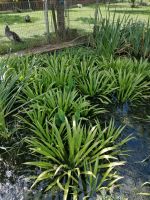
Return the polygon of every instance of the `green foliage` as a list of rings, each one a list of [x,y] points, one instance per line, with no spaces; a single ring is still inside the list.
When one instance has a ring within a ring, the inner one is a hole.
[[[82,184],[85,195],[92,195],[93,191],[93,182],[95,186],[94,192],[100,191],[103,187],[106,181],[108,190],[113,184],[121,178],[115,173],[114,168],[117,166],[124,164],[124,162],[118,161],[115,152],[118,156],[118,147],[121,146],[131,138],[127,138],[118,143],[117,145],[112,143],[112,140],[116,141],[122,130],[122,128],[115,129],[112,120],[109,126],[104,130],[99,129],[101,128],[93,127],[87,128],[81,125],[81,122],[77,123],[73,118],[71,125],[66,118],[65,121],[58,129],[55,123],[56,122],[50,123],[45,119],[45,126],[35,119],[31,125],[32,131],[34,132],[35,136],[27,140],[33,153],[40,156],[40,160],[36,162],[29,162],[25,164],[27,164],[36,166],[42,168],[43,170],[39,176],[36,179],[32,187],[39,182],[46,180],[49,182],[46,188],[46,191],[51,189],[57,184],[64,193],[64,199],[67,199],[68,194],[72,194],[75,198],[80,190],[82,192],[81,182]],[[104,142],[104,134],[105,134],[109,137]],[[103,177],[99,180],[98,176],[102,176]],[[91,186],[91,190],[88,191],[89,186]],[[113,137],[108,136],[113,133]]]
[[[67,51],[65,56],[62,56],[65,52],[57,56],[55,55],[54,56],[28,57],[6,59],[1,61],[1,80],[0,84],[1,94],[1,129],[3,130],[1,134],[7,132],[8,126],[6,120],[6,116],[17,111],[18,107],[22,110],[24,108],[36,112],[36,110],[42,110],[47,113],[48,119],[55,117],[58,124],[61,124],[66,116],[70,119],[74,115],[78,121],[81,118],[90,118],[95,116],[99,113],[105,113],[105,104],[108,104],[115,99],[119,102],[123,103],[127,101],[134,102],[140,102],[144,99],[148,99],[150,94],[149,86],[150,84],[150,77],[149,72],[150,66],[148,62],[141,59],[140,61],[127,59],[112,59],[101,58],[92,55],[87,58],[87,50],[83,51],[79,47],[79,49]],[[14,103],[18,106],[13,107]]]
[[[66,56],[58,55],[54,54],[53,56],[46,57],[44,61],[47,67],[45,70],[45,71],[49,76],[56,86],[59,87],[63,88],[65,86],[69,86],[67,87],[72,88],[74,86],[73,77],[73,67],[77,64],[75,63],[76,59],[75,58]]]
[[[11,111],[16,100],[16,94],[18,94],[20,90],[20,87],[16,85],[16,83],[18,79],[18,77],[16,76],[9,75],[9,68],[8,70],[7,66],[3,65],[5,63],[1,63],[0,74],[0,137],[7,138],[10,136],[10,133],[7,126],[6,121],[6,116],[9,116],[9,112]]]
[[[40,112],[43,117],[43,115],[49,119],[50,121],[50,119],[55,117],[55,119],[57,123],[57,125],[59,125],[64,122],[65,118],[66,117],[70,118],[75,115],[76,120],[80,120],[80,118],[88,118],[88,116],[93,116],[103,111],[104,113],[104,110],[99,109],[95,110],[95,106],[91,106],[89,101],[85,97],[79,96],[76,90],[71,91],[64,88],[64,90],[58,89],[52,89],[43,95],[39,96],[31,101],[29,109],[29,111],[28,112],[28,108],[26,112],[32,121],[35,116],[37,116],[37,122],[39,118],[39,114]]]
[[[147,60],[125,59],[118,58],[114,59],[110,51],[106,57],[99,57],[93,49],[89,51],[88,47],[84,52],[82,48],[64,51],[59,54],[41,56],[16,58],[5,60],[1,60],[0,77],[0,135],[7,138],[11,132],[9,122],[13,123],[16,115],[18,116],[17,123],[20,123],[24,137],[28,137],[27,142],[31,151],[31,155],[35,155],[37,158],[27,164],[41,168],[41,173],[37,176],[33,186],[45,180],[46,185],[46,191],[51,189],[56,186],[60,188],[64,194],[64,199],[72,195],[76,199],[79,194],[83,192],[86,199],[101,193],[104,190],[112,190],[116,182],[121,178],[116,171],[117,166],[125,163],[118,160],[118,155],[122,154],[121,147],[132,138],[130,136],[122,140],[122,134],[124,127],[115,128],[114,120],[110,120],[109,124],[101,126],[99,114],[105,112],[105,104],[111,105],[111,102],[120,103],[131,102],[135,104],[144,100],[149,100],[150,94],[150,76],[149,74],[150,66]],[[88,52],[92,53],[89,57]],[[28,128],[28,132],[24,131]]]
[[[150,25],[149,20],[148,20],[144,22],[139,21],[138,19],[134,20],[128,16],[126,18],[125,14],[121,17],[117,15],[117,10],[113,13],[113,17],[111,14],[109,9],[107,10],[106,15],[107,16],[103,16],[100,9],[99,10],[96,20],[95,18],[95,22],[93,34],[94,38],[91,43],[93,43],[94,47],[96,48],[96,52],[101,56],[107,57],[108,58],[117,54],[122,55],[134,56],[138,58],[142,57],[145,58],[149,58],[150,50],[150,41],[149,37],[150,31]]]
[[[149,48],[150,42],[149,36],[150,32],[150,25],[149,20],[146,22],[141,22],[137,20],[135,21],[131,20],[130,23],[123,27],[122,31],[123,37],[123,45],[127,48],[125,48],[128,53],[133,56],[138,57],[149,58],[150,50],[150,46]]]
[[[100,70],[100,69],[95,67],[92,65],[88,65],[88,63],[85,64],[89,66],[85,68],[84,65],[81,64],[81,70],[78,70],[77,76],[76,78],[77,86],[81,92],[83,94],[88,95],[91,97],[97,96],[101,97],[105,97],[105,98],[111,93],[112,93],[115,88],[114,86],[114,82],[109,80],[111,80],[111,74],[109,73],[105,70]]]
[[[114,12],[113,16],[110,15],[110,11],[108,9],[105,17],[103,17],[100,9],[99,8],[97,17],[95,20],[94,30],[93,34],[94,38],[93,43],[94,41],[94,47],[96,48],[96,52],[100,55],[105,57],[108,58],[111,56],[114,56],[119,46],[120,48],[121,44],[121,35],[122,25],[124,25],[125,26],[128,22],[128,17],[127,17],[124,15],[121,19],[120,17],[116,17],[116,13]]]
[[[143,62],[142,63],[142,59],[139,63],[137,60],[125,59],[115,59],[117,60],[112,59],[109,61],[103,59],[102,64],[103,62],[103,68],[107,67],[107,71],[109,71],[110,72],[112,81],[114,81],[115,92],[115,96],[116,96],[118,102],[122,102],[123,103],[127,101],[132,102],[136,102],[141,101],[144,99],[148,99],[150,96],[150,81],[148,73],[149,75],[150,66],[148,62],[147,61]]]
[[[125,102],[128,100],[133,101],[140,99],[146,97],[144,98],[148,97],[146,94],[149,89],[150,84],[146,81],[145,80],[145,76],[139,73],[137,74],[133,73],[132,68],[131,70],[127,69],[120,69],[116,72],[118,73],[117,76],[118,79],[116,81],[118,85],[117,96],[118,100],[124,103]]]

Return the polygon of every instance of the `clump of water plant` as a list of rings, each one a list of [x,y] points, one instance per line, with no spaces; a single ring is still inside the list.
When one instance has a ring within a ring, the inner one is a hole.
[[[25,84],[30,80],[32,72],[33,72],[36,67],[37,63],[37,58],[33,58],[26,56],[28,57],[16,58],[7,58],[2,59],[0,63],[0,116],[1,120],[0,125],[0,130],[1,128],[0,134],[2,137],[7,138],[11,135],[12,131],[9,130],[8,126],[12,127],[10,129],[11,129],[15,128],[11,126],[12,125],[15,119],[14,115],[17,113],[19,107],[21,107],[21,106],[18,101],[18,96],[20,96],[24,87]],[[9,120],[6,119],[9,118]]]
[[[18,77],[17,75],[13,74],[9,74],[9,68],[6,67],[8,66],[2,65],[1,64],[0,74],[0,137],[7,138],[11,135],[10,131],[8,129],[8,125],[6,121],[6,117],[10,116],[10,112],[12,111],[14,103],[16,102],[16,96],[19,92],[21,88],[21,85],[17,85]],[[4,63],[0,63],[2,64]]]
[[[115,168],[120,165],[125,163],[117,159],[118,152],[118,148],[128,141],[131,138],[126,138],[116,144],[115,143],[117,139],[120,135],[123,129],[121,128],[116,129],[112,121],[110,122],[109,126],[104,129],[99,128],[96,126],[91,126],[88,128],[80,122],[77,123],[74,117],[70,124],[66,118],[65,121],[58,129],[55,121],[51,123],[47,120],[44,121],[44,125],[35,119],[31,125],[31,128],[34,134],[32,138],[28,139],[27,141],[31,150],[33,154],[39,156],[39,161],[31,162],[27,162],[27,164],[39,167],[43,170],[41,172],[37,177],[32,187],[42,181],[47,181],[47,185],[45,191],[52,189],[56,185],[63,191],[65,200],[70,194],[76,199],[80,193],[84,193],[85,196],[92,196],[95,192],[99,192],[104,188],[109,189],[117,181],[121,178],[116,172]],[[113,138],[111,135],[113,132]]]
[[[94,56],[93,49],[90,51],[92,56],[88,56],[88,49],[83,53],[81,48],[57,55],[47,55],[39,57],[30,57],[11,59],[5,62],[1,69],[0,92],[0,106],[1,111],[0,116],[0,121],[1,135],[6,136],[8,135],[1,130],[11,132],[9,124],[11,119],[16,120],[21,125],[23,138],[28,136],[27,142],[31,151],[30,154],[36,157],[29,164],[40,168],[40,173],[36,178],[33,187],[41,182],[45,182],[45,191],[50,190],[57,185],[64,194],[64,199],[72,195],[76,198],[79,195],[84,194],[85,198],[89,198],[96,195],[100,195],[103,190],[111,190],[116,182],[121,179],[116,170],[118,165],[122,165],[125,163],[117,159],[121,152],[121,147],[132,138],[128,137],[122,140],[123,127],[116,128],[113,119],[104,127],[105,121],[101,121],[99,117],[99,113],[105,113],[105,104],[111,105],[112,101],[115,104],[129,102],[134,103],[149,99],[150,93],[149,87],[150,85],[149,64],[147,61],[132,59],[114,59],[112,56],[116,50],[116,46],[120,43],[114,43],[113,51],[110,50],[104,57],[98,55]],[[121,33],[115,33],[120,36]],[[105,49],[107,45],[102,46]],[[109,33],[113,30],[110,28]],[[98,118],[100,120],[94,121]]]
[[[35,116],[41,116],[41,115],[45,118],[50,119],[55,117],[55,119],[57,122],[57,124],[61,124],[65,119],[65,117],[68,117],[69,119],[73,116],[75,116],[76,120],[80,120],[81,118],[86,119],[90,117],[94,116],[99,113],[105,112],[105,110],[103,109],[97,108],[96,110],[96,105],[92,106],[85,96],[83,97],[77,93],[76,89],[71,91],[64,88],[64,90],[58,89],[52,89],[43,95],[39,96],[37,97],[39,98],[32,99],[31,104],[30,102],[29,107],[26,108],[25,113],[27,113],[31,120],[33,120]]]
[[[108,70],[110,75],[111,73],[111,78],[114,83],[114,88],[115,88],[114,92],[114,96],[117,100],[119,102],[124,103],[128,101],[129,102],[141,102],[145,99],[149,99],[150,95],[150,81],[149,77],[148,72],[150,68],[149,64],[147,61],[143,62],[141,61],[139,62],[135,59],[134,61],[130,59],[123,59],[120,58],[116,59],[112,59],[108,61],[104,59],[103,60],[102,62],[103,68],[107,68],[107,72]]]
[[[76,64],[76,59],[72,57],[69,58],[69,56],[63,56],[54,54],[53,56],[47,56],[43,61],[47,67],[45,70],[46,72],[49,76],[56,86],[56,87],[60,87],[63,88],[64,86],[73,87],[74,84],[73,79],[73,69]]]
[[[103,98],[104,96],[105,100],[113,91],[115,89],[113,81],[109,81],[111,80],[111,74],[110,74],[105,70],[101,69],[100,66],[98,68],[97,60],[95,59],[91,59],[91,57],[88,61],[83,60],[80,65],[75,71],[76,76],[75,78],[77,87],[80,91],[82,94],[87,95],[91,97],[96,97]]]
[[[124,25],[125,26],[128,22],[129,18],[124,15],[121,19],[121,17],[116,17],[116,13],[114,11],[113,17],[111,14],[109,10],[110,9],[106,10],[106,14],[107,15],[103,16],[101,11],[100,8],[97,11],[97,15],[96,15],[93,33],[93,38],[92,42],[95,48],[97,53],[102,56],[106,58],[108,58],[115,55],[115,54],[118,50],[118,49],[122,44],[121,45],[122,41],[121,42],[122,34],[121,36],[122,25]]]
[[[145,22],[142,22],[137,19],[138,20],[130,20],[130,23],[123,27],[122,31],[124,43],[123,41],[123,44],[126,48],[127,46],[126,51],[128,51],[129,55],[139,58],[141,57],[145,58],[149,58],[150,52],[150,47],[149,49],[150,41],[149,37],[150,31],[150,25],[149,20]]]
[[[99,9],[96,16],[94,26],[93,36],[94,36],[91,43],[95,48],[97,53],[102,56],[109,58],[110,56],[121,55],[133,56],[139,59],[139,58],[143,57],[144,58],[149,58],[150,52],[150,41],[149,37],[150,31],[150,25],[149,20],[145,22],[142,22],[137,19],[135,20],[133,19],[129,16],[123,15],[123,17],[119,16],[118,16],[116,12],[112,15],[110,10],[108,9],[106,10],[106,14],[107,15],[103,16],[101,10]]]

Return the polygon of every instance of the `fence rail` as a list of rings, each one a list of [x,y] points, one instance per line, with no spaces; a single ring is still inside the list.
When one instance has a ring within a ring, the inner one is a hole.
[[[22,1],[18,2],[8,2],[0,3],[0,11],[16,11],[20,12],[19,11],[21,12],[21,10],[31,10],[29,9],[36,10],[41,10],[43,7],[43,2],[41,1]]]
[[[28,1],[30,0],[26,1],[12,2],[1,2],[0,5],[0,11],[14,11],[21,12],[23,10],[39,10],[43,9],[43,2],[42,0],[40,1]],[[69,7],[74,6],[78,4],[82,4],[85,5],[95,3],[95,0],[70,0],[65,3],[69,6]],[[48,3],[50,9],[53,6],[51,5],[56,6],[56,1],[54,0],[49,0]]]

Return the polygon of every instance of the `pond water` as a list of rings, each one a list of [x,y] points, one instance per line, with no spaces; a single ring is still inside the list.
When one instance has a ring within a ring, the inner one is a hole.
[[[138,195],[138,193],[143,192],[150,192],[150,187],[146,187],[142,188],[141,185],[145,182],[146,182],[150,181],[150,123],[147,121],[143,120],[146,116],[148,114],[149,108],[147,107],[136,108],[130,109],[127,104],[120,108],[116,109],[116,110],[113,114],[116,120],[116,124],[119,125],[126,125],[126,126],[123,132],[126,136],[131,134],[134,138],[125,145],[125,149],[127,149],[131,151],[127,154],[131,155],[123,159],[127,161],[127,162],[125,166],[121,167],[120,172],[120,174],[125,178],[122,180],[122,184],[119,191],[120,195],[123,194],[130,200],[135,200],[150,199],[150,197],[146,197]]]
[[[127,104],[126,104],[120,108],[115,108],[111,115],[115,118],[116,126],[123,125],[127,125],[123,132],[123,137],[131,134],[136,138],[127,143],[124,148],[130,150],[130,156],[123,159],[127,161],[125,166],[121,167],[119,170],[120,174],[125,177],[121,181],[121,186],[116,192],[118,199],[123,195],[129,200],[141,200],[150,199],[150,197],[146,197],[136,194],[140,192],[150,191],[149,187],[142,188],[141,185],[145,182],[150,181],[150,123],[142,119],[148,114],[149,108],[144,107],[138,108],[129,108]],[[0,200],[48,200],[52,199],[52,195],[49,193],[41,195],[42,185],[39,186],[37,190],[30,191],[31,183],[27,177],[33,174],[33,169],[29,169],[26,165],[17,164],[16,165],[14,161],[12,162],[9,156],[4,159],[1,156],[0,165]],[[55,199],[63,199],[61,194],[58,192]],[[37,174],[39,169],[34,169],[34,174],[36,170]]]

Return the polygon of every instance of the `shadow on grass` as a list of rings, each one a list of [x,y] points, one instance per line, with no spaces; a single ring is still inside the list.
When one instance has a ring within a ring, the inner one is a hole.
[[[119,4],[115,3],[117,4],[109,4],[108,7],[111,8],[131,8],[131,3],[123,4]]]
[[[96,0],[94,3],[88,4],[90,3],[84,4],[82,4],[83,6],[84,9],[86,6],[87,10],[89,8],[95,9],[97,5],[96,4]],[[104,5],[104,3],[100,2],[100,5]],[[82,11],[82,8],[81,9]]]
[[[45,35],[42,35],[40,36],[35,35],[33,36],[32,37],[23,39],[23,42],[21,43],[15,43],[10,41],[6,39],[5,41],[1,42],[0,51],[0,55],[8,54],[12,52],[15,52],[27,49],[31,48],[29,49],[31,49],[35,47],[41,46],[47,44],[47,40]]]
[[[107,7],[116,8],[117,7],[122,8],[126,8],[124,7],[130,8],[130,3],[126,4],[121,4],[117,3],[119,4],[116,3],[112,4],[114,3],[110,4],[102,2],[101,2],[97,5],[101,5],[99,6],[103,8],[109,8]],[[96,3],[92,3],[94,4],[85,5],[85,7],[83,4],[83,7],[91,8],[95,9],[97,7]]]
[[[80,13],[78,12],[82,11],[82,7],[80,10],[76,8],[71,8],[71,7],[66,10],[69,10],[69,13]]]
[[[85,24],[90,24],[88,25],[93,24],[94,24],[94,20],[95,22],[94,18],[90,17],[92,18],[84,17],[80,17],[75,20],[76,21],[80,21]]]
[[[10,25],[17,23],[17,24],[24,23],[25,23],[24,18],[26,15],[27,14],[23,15],[19,15],[19,14],[16,15],[12,14],[14,15],[8,14],[0,14],[0,24],[6,24],[6,23]],[[33,21],[30,23],[33,23],[39,19],[35,17],[31,17],[31,21]]]
[[[33,35],[32,37],[26,38],[22,38],[23,42],[21,43],[17,43],[9,41],[6,37],[5,40],[1,41],[0,42],[0,53],[1,57],[3,55],[12,53],[24,50],[27,50],[27,52],[31,52],[29,51],[32,50],[37,47],[41,47],[45,45],[49,44],[47,40],[47,39],[46,35],[42,34],[44,35]],[[66,42],[71,40],[67,38],[63,41],[59,40],[54,32],[53,31],[50,35],[50,44],[52,45],[56,44],[60,44],[62,42]],[[78,34],[80,34],[80,36],[86,36],[84,35],[88,33],[84,30],[86,29],[78,29],[77,33],[78,33],[75,37],[79,38],[78,37]],[[74,40],[74,35],[73,38]],[[72,30],[74,30],[73,28]],[[72,41],[72,38],[71,39]]]
[[[111,10],[109,11],[121,14],[137,14],[146,15],[150,15],[150,10],[140,10],[142,9],[136,10],[131,9],[133,10],[126,10],[124,9],[120,10],[116,9],[118,10]]]

